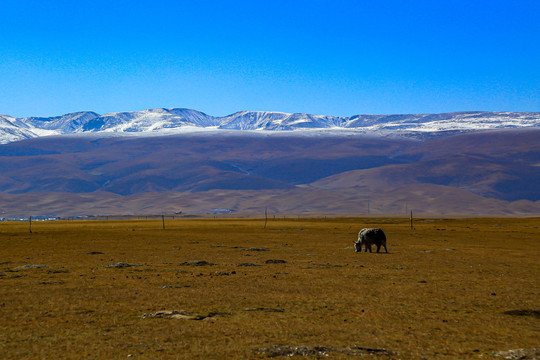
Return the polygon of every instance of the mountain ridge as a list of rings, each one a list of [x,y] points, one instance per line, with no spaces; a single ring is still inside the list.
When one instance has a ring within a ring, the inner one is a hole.
[[[335,131],[344,130],[377,135],[393,135],[417,138],[453,134],[457,132],[471,132],[491,129],[529,127],[540,127],[540,112],[499,112],[471,111],[431,114],[356,115],[345,117],[326,115],[316,115],[304,113],[291,113],[272,111],[240,111],[229,115],[216,117],[197,110],[182,108],[156,108],[139,111],[109,113],[101,115],[91,111],[83,111],[52,117],[39,117],[17,118],[7,115],[0,115],[0,144],[8,143],[41,136],[92,133],[100,134],[107,133],[155,134],[168,133],[180,133],[190,129],[213,130],[268,131],[275,132],[279,131],[330,130]]]
[[[283,136],[272,136],[259,132],[249,135],[242,132],[226,131],[219,137],[214,133],[180,134],[146,137],[54,136],[29,139],[0,146],[0,217],[19,214],[137,214],[170,211],[198,214],[210,213],[216,209],[226,209],[238,213],[263,213],[266,207],[273,213],[364,213],[369,203],[371,214],[404,214],[406,209],[419,213],[536,216],[540,213],[540,132],[537,127],[476,132],[417,141],[412,139],[368,136],[303,136],[304,132],[296,132]]]

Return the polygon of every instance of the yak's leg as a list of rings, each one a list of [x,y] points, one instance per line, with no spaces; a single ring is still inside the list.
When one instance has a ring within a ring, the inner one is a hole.
[[[387,244],[381,244],[383,245],[386,252],[387,254],[388,252],[386,245]]]
[[[375,245],[377,246],[377,251],[375,252],[379,253],[380,251],[381,245],[379,244]]]

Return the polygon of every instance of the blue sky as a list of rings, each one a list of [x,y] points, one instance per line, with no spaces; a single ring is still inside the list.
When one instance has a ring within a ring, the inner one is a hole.
[[[119,0],[70,1],[0,0],[0,113],[15,116],[50,116],[83,110],[91,110],[101,113],[163,107],[187,107],[218,116],[241,110],[266,110],[349,116],[360,114],[427,113],[470,110],[507,111],[540,111],[540,1],[457,0],[377,1],[293,1],[215,1]]]

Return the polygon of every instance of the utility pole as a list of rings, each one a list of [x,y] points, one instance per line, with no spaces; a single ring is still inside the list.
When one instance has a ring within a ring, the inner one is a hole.
[[[265,208],[265,218],[264,229],[266,229],[268,217],[267,214],[267,208]]]
[[[411,209],[410,214],[410,225],[412,231],[413,229],[413,213]]]
[[[32,233],[32,218],[30,215],[29,220],[29,232]]]
[[[165,229],[165,225],[164,216],[162,213],[162,221],[163,229]]]

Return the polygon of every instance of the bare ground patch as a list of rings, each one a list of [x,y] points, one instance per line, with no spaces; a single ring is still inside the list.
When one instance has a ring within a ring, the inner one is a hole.
[[[335,354],[342,354],[350,356],[382,355],[393,355],[393,353],[385,349],[379,349],[363,347],[355,345],[341,348],[322,346],[301,346],[279,345],[274,345],[274,346],[255,349],[254,352],[258,354],[263,354],[269,357],[276,357],[285,356],[289,357],[298,356],[322,356],[326,357]]]

